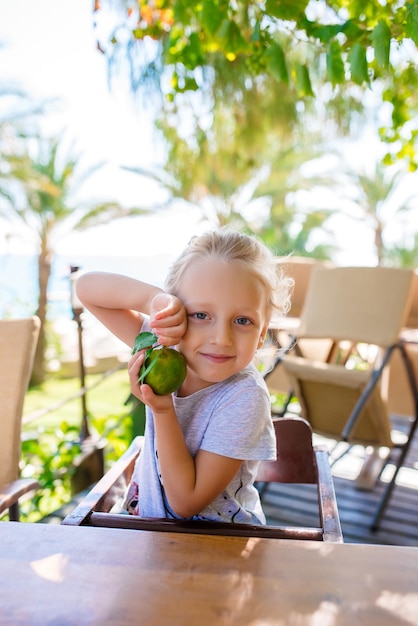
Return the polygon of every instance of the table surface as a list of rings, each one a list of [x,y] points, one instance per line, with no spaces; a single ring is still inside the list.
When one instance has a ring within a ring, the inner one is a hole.
[[[385,626],[418,624],[418,548],[404,547],[322,543],[318,542],[193,535],[114,529],[6,522],[0,522],[0,623],[9,625],[70,626],[98,625],[167,626],[333,626],[350,625]]]

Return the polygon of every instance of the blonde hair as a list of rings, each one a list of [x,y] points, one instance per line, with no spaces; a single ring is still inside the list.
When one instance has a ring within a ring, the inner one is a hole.
[[[250,236],[229,227],[221,227],[221,228],[193,237],[186,248],[170,268],[165,284],[166,291],[175,295],[178,293],[183,274],[192,262],[213,258],[219,259],[229,262],[238,263],[248,270],[264,287],[268,311],[272,314],[284,315],[290,309],[290,293],[293,286],[293,279],[285,276],[282,268],[271,250],[261,241],[254,236]]]

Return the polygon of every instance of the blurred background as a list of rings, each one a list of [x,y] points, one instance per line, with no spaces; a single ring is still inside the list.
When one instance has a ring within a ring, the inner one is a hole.
[[[388,97],[396,82],[374,68],[373,83],[354,75],[336,84],[335,72],[324,78],[319,52],[308,48],[301,37],[298,50],[292,46],[292,36],[298,36],[298,21],[275,20],[275,46],[267,62],[258,54],[239,60],[240,42],[226,34],[227,57],[203,59],[209,65],[203,73],[192,35],[180,51],[184,65],[164,63],[161,44],[174,18],[172,3],[131,3],[120,0],[92,3],[79,0],[0,1],[0,148],[1,152],[0,205],[0,317],[20,316],[37,311],[65,338],[71,318],[69,268],[112,270],[162,284],[168,267],[193,234],[219,223],[232,223],[260,235],[281,257],[290,254],[329,259],[340,265],[417,265],[417,181],[414,158],[392,138],[392,143],[381,140],[394,115],[394,98]],[[406,136],[416,132],[412,125],[417,103],[412,94],[417,76],[405,69],[416,68],[417,47],[408,39],[390,53],[393,66],[404,71],[405,107],[409,105]],[[324,23],[344,20],[346,8],[327,15],[325,3],[307,3],[306,15]],[[273,55],[281,47],[290,82],[281,69]],[[240,24],[238,11],[229,24]]]
[[[124,367],[130,350],[108,334],[87,312],[74,310],[70,287],[76,271],[101,270],[119,272],[162,285],[169,266],[193,235],[220,224],[230,224],[263,239],[280,259],[306,257],[339,265],[418,267],[417,144],[418,130],[418,9],[414,3],[303,0],[284,2],[189,2],[185,0],[0,0],[0,319],[39,315],[41,326],[30,387],[25,403],[23,449],[26,475],[42,475],[42,494],[33,504],[33,516],[45,515],[68,497],[68,468],[80,449],[80,413],[107,442],[107,451],[114,459],[144,424],[125,402],[129,393]]]

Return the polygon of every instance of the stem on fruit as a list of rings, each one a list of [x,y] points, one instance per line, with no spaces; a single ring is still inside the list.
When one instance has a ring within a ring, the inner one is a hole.
[[[149,348],[146,352],[143,364],[141,367],[139,374],[138,382],[140,383],[145,377],[152,369],[156,363],[157,362],[158,354],[157,357],[146,367],[145,368],[145,363],[148,356],[153,352],[153,348]]]

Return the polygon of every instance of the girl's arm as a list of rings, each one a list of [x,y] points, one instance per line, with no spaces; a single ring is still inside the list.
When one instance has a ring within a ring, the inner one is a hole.
[[[171,395],[161,396],[155,395],[149,385],[138,385],[138,372],[143,360],[143,351],[131,358],[129,365],[129,373],[132,392],[153,410],[159,462],[165,491],[170,505],[177,514],[182,517],[191,517],[197,514],[209,505],[229,484],[240,468],[242,461],[202,450],[193,459],[186,445],[185,439],[176,415]]]
[[[191,456],[188,450],[177,417],[154,413],[154,420],[160,467],[165,491],[170,505],[177,515],[188,518],[196,515],[206,507],[225,490],[240,468],[242,461],[203,450],[199,450],[195,458]]]
[[[135,339],[142,326],[143,314],[151,315],[151,326],[158,336],[160,344],[169,345],[174,345],[179,342],[186,330],[187,320],[183,305],[176,297],[165,293],[157,287],[130,277],[117,274],[100,272],[91,272],[81,275],[77,282],[77,294],[83,305],[117,337],[132,347]]]

